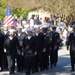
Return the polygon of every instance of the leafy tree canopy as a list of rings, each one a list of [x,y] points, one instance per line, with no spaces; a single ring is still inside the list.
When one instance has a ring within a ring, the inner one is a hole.
[[[3,16],[4,16],[5,10],[9,4],[9,6],[10,6],[12,10],[12,14],[17,14],[18,18],[21,14],[22,15],[26,18],[27,18],[27,15],[29,11],[34,10],[41,8],[45,10],[49,11],[53,13],[53,15],[60,16],[61,18],[62,14],[66,16],[65,17],[67,21],[67,22],[71,22],[71,21],[75,20],[75,0],[0,0],[0,19],[2,15]]]

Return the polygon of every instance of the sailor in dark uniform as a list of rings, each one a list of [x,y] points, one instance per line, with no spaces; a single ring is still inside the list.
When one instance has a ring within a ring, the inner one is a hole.
[[[28,34],[27,38],[24,38],[23,41],[22,49],[24,53],[24,57],[25,65],[25,71],[26,75],[30,75],[30,73],[31,69],[33,74],[35,72],[34,69],[34,60],[35,46],[35,37],[33,35],[32,29],[27,29],[27,36]]]
[[[17,36],[19,41],[20,47],[21,49],[19,50],[21,50],[19,55],[18,53],[17,56],[17,66],[18,72],[23,71],[24,67],[24,55],[22,55],[22,46],[23,40],[26,36],[26,33],[24,32],[22,32],[23,27],[22,26],[18,26],[17,29]]]
[[[3,51],[4,42],[5,38],[4,40],[4,36],[1,32],[1,28],[0,31],[0,66],[2,71],[3,69],[3,61],[4,49]]]
[[[46,34],[45,35],[46,35],[47,43],[46,43],[47,45],[46,49],[47,49],[47,55],[49,55],[47,56],[47,66],[51,66],[52,69],[52,67],[51,64],[52,62],[49,63],[49,58],[50,58],[50,62],[52,57],[52,31],[51,31],[51,27],[49,23],[48,24],[46,24],[47,27],[46,27]],[[50,56],[50,57],[49,57]],[[49,65],[50,64],[50,65]]]
[[[40,34],[40,26],[39,25],[35,25],[34,28],[34,30],[35,34],[34,32],[35,36],[34,34],[36,40],[34,41],[36,41],[35,44],[35,58],[34,56],[35,60],[35,72],[38,72],[39,70],[39,65],[38,54],[38,50],[37,45],[39,45],[38,40],[39,42],[38,37],[39,32]]]
[[[71,64],[71,71],[74,71],[75,57],[75,26],[71,26],[73,27],[73,32],[71,33],[70,34],[68,38],[67,45],[67,51],[69,48],[70,45],[70,52]]]
[[[8,69],[8,67],[7,56],[6,51],[4,51],[3,62],[3,67],[4,69]],[[3,33],[5,40],[8,36],[8,25],[3,25],[3,28],[2,35]]]
[[[53,31],[52,36],[52,49],[51,54],[52,52],[51,59],[51,66],[52,68],[52,63],[55,67],[58,61],[58,52],[59,46],[60,36],[58,32],[56,32],[56,26],[53,26],[52,29],[53,30],[52,33]]]
[[[35,35],[36,33],[35,39],[36,41],[35,46],[35,50],[37,54],[36,55],[37,58],[36,61],[35,65],[36,63],[35,68],[36,66],[35,70],[36,72],[39,71],[39,67],[40,67],[40,71],[43,71],[44,69],[44,67],[43,62],[44,64],[43,59],[43,54],[44,46],[45,42],[44,44],[45,39],[44,41],[44,35],[42,31],[41,33],[39,28],[36,28],[36,32]]]
[[[5,40],[4,46],[4,50],[6,50],[8,62],[8,66],[10,74],[14,74],[15,66],[15,60],[17,53],[20,54],[20,48],[18,40],[19,39],[15,36],[14,31],[12,28],[10,31],[9,29],[9,35]]]
[[[47,32],[48,28],[47,30],[48,26],[47,25],[43,25],[42,27],[42,31],[44,35],[44,43],[43,56],[43,69],[48,69],[49,65],[49,54],[48,41]]]

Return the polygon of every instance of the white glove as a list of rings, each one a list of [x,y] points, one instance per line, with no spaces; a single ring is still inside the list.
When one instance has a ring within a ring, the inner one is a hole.
[[[37,51],[36,50],[34,55],[37,55]]]
[[[5,54],[6,53],[6,49],[4,49]]]
[[[45,49],[44,47],[43,52],[46,52],[46,48]]]

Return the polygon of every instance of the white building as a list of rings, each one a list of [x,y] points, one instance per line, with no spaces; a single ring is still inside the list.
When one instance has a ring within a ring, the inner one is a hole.
[[[45,18],[45,17],[50,18],[50,15],[52,15],[48,12],[39,10],[37,11],[38,10],[30,12],[29,11],[28,18],[29,19],[32,17],[39,17],[40,20],[41,18],[43,22]]]

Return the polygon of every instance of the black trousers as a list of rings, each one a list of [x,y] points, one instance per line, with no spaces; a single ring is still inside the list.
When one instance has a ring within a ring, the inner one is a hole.
[[[34,62],[35,66],[34,65],[35,68],[35,72],[38,72],[38,55],[35,55],[34,58],[35,64]]]
[[[14,57],[10,55],[7,56],[8,61],[8,65],[9,71],[10,73],[14,73],[15,67],[15,57]]]
[[[58,49],[54,50],[51,50],[50,53],[50,58],[51,68],[53,67],[51,66],[55,64],[56,65],[58,61]]]
[[[28,53],[24,55],[25,66],[25,70],[26,74],[30,74],[30,70],[32,70],[33,73],[34,69],[34,61],[35,63],[34,59],[34,55],[32,54],[28,54]]]
[[[43,69],[43,53],[42,52],[38,52],[37,55],[38,63],[38,67],[40,67],[41,72]]]
[[[71,59],[71,68],[74,69],[75,59],[75,52],[71,53],[71,57],[70,55]]]
[[[24,67],[24,56],[21,55],[17,55],[17,70],[19,71],[23,71]]]
[[[53,51],[53,63],[57,63],[58,61],[58,49],[57,49]]]
[[[7,57],[7,53],[4,53],[3,60],[3,66],[6,70],[8,68],[8,64]]]
[[[49,63],[49,56],[48,52],[44,52],[43,55],[43,67],[44,69],[48,69]]]
[[[53,54],[51,50],[50,53],[50,64],[52,68],[53,60],[52,57],[53,59]]]
[[[3,69],[3,55],[5,54],[1,53],[0,54],[0,61],[1,59],[0,64],[1,69]]]

